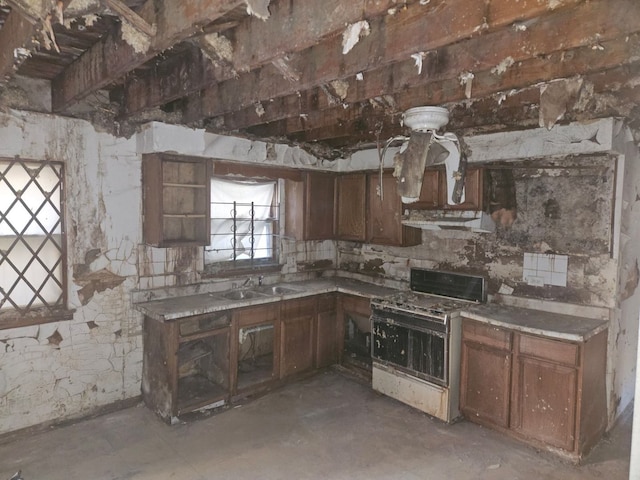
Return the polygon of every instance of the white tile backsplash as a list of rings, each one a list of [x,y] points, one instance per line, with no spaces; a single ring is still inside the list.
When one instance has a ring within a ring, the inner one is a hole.
[[[533,285],[537,285],[541,278],[545,285],[550,285],[566,287],[567,283],[568,261],[568,256],[564,255],[529,253],[524,253],[523,262],[523,280],[529,284]]]

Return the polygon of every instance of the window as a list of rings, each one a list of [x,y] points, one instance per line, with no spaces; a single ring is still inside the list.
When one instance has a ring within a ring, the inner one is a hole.
[[[15,159],[9,160],[0,160],[0,312],[17,311],[20,315],[39,307],[51,311],[65,307],[64,277],[62,197],[63,187],[63,165],[56,162],[32,162]]]
[[[278,232],[278,212],[279,208],[277,180],[240,180],[218,177],[213,177],[211,181],[211,239],[210,246],[205,248],[205,264],[218,264],[223,269],[230,267],[251,267],[276,263],[277,253],[274,239]]]

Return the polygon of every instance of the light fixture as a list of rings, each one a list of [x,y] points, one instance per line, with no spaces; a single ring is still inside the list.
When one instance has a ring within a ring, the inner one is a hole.
[[[445,108],[434,106],[419,106],[407,110],[403,113],[401,123],[411,129],[410,137],[394,137],[387,142],[384,151],[388,148],[390,143],[398,139],[405,140],[399,151],[394,158],[394,175],[398,180],[398,190],[405,204],[416,202],[419,198],[426,166],[444,163],[446,168],[447,204],[458,204],[464,202],[464,179],[466,163],[466,159],[461,153],[460,142],[457,136],[452,133],[437,134],[449,121],[449,111]]]

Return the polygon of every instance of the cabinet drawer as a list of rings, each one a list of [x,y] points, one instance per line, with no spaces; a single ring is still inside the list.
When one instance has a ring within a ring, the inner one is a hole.
[[[526,355],[567,365],[574,366],[578,364],[579,346],[575,344],[521,334],[519,342],[519,354]]]
[[[468,320],[464,320],[462,332],[464,340],[476,342],[480,344],[506,350],[511,350],[512,334],[510,331],[497,327]]]
[[[179,321],[179,336],[183,339],[192,339],[193,337],[203,333],[229,326],[231,322],[231,311],[222,311],[209,314],[204,314],[186,318]]]

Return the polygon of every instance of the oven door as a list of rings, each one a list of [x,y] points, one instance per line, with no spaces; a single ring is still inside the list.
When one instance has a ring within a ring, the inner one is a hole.
[[[448,366],[449,348],[447,325],[438,320],[431,319],[421,315],[413,315],[408,312],[374,308],[372,316],[372,356],[374,360],[395,368],[408,374],[435,384],[447,387],[449,380]]]

